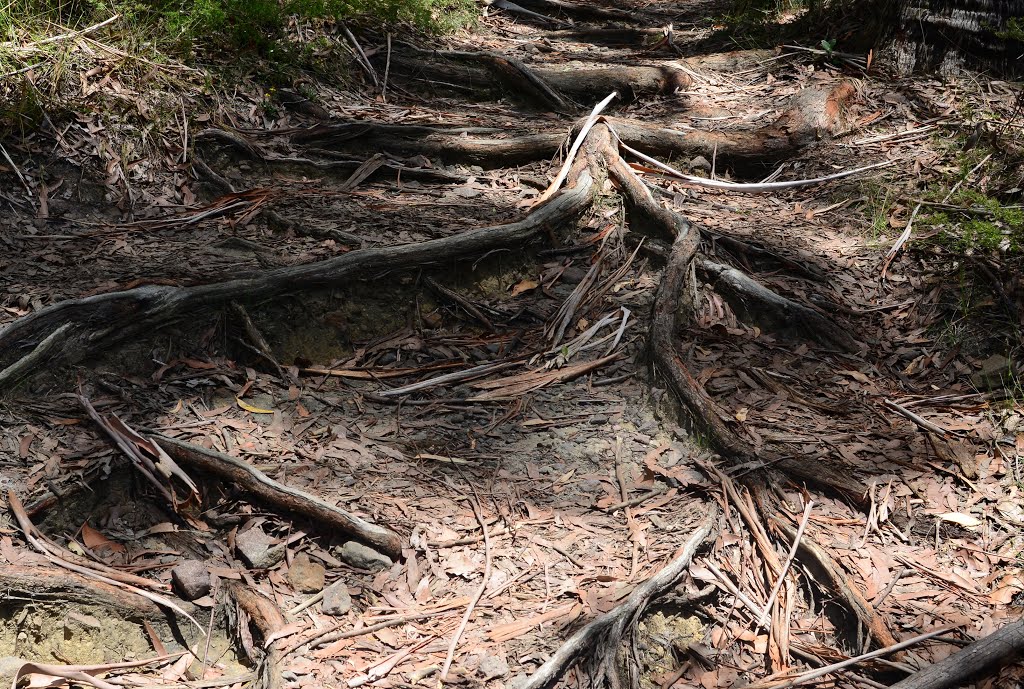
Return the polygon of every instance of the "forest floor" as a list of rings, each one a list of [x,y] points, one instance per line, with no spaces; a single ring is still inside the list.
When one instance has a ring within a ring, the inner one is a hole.
[[[83,73],[83,87],[112,91],[133,115],[93,110],[4,145],[0,320],[0,481],[13,512],[0,518],[0,655],[53,666],[164,659],[143,667],[93,670],[121,686],[408,687],[448,683],[529,689],[547,684],[715,688],[786,686],[804,672],[938,630],[937,636],[800,684],[846,687],[891,686],[1020,618],[1024,604],[1024,410],[1013,364],[1024,289],[977,236],[993,230],[1007,247],[1020,220],[990,200],[1005,197],[1020,121],[1013,86],[999,80],[903,78],[803,50],[711,52],[708,4],[579,5],[521,2],[539,15],[492,7],[472,31],[428,44],[368,30],[357,37],[366,62],[343,82],[310,79],[292,91],[263,90],[251,80],[178,102],[169,85],[196,82],[188,68],[157,66],[151,92],[117,82],[117,60],[91,45],[105,69]],[[1024,667],[986,667],[974,687],[1016,687]],[[156,109],[145,150],[111,145]],[[982,145],[964,147],[975,122],[966,111],[990,118]],[[816,184],[771,185],[867,168]],[[615,89],[620,94],[584,128],[588,113]],[[586,627],[607,612],[619,628]],[[575,140],[566,175],[548,190]],[[912,241],[888,255],[910,222]],[[261,475],[225,463],[233,456]]]

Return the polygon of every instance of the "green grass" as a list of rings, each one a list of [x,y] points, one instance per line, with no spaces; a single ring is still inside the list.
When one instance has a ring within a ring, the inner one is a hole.
[[[937,241],[953,252],[997,252],[1009,256],[1020,256],[1024,251],[1024,209],[1017,207],[1021,202],[1007,203],[977,187],[973,182],[984,177],[997,178],[1008,172],[1012,175],[1012,168],[1007,168],[995,160],[994,151],[985,146],[977,149],[956,152],[955,164],[959,170],[957,178],[964,182],[949,195],[956,180],[951,179],[926,191],[923,195],[925,201],[946,204],[957,208],[924,207],[918,224],[923,227],[932,227],[939,230]],[[985,154],[992,157],[979,169],[975,169],[984,159]]]
[[[344,80],[352,52],[338,28],[340,21],[363,27],[391,27],[406,34],[450,32],[471,23],[477,14],[474,0],[0,0],[0,136],[27,134],[47,123],[91,112],[119,114],[132,110],[131,101],[117,92],[135,94],[136,102],[144,102],[150,113],[134,123],[141,127],[160,125],[154,120],[181,109],[180,101],[167,110],[165,101],[210,96],[214,85],[254,81],[268,89],[273,86],[293,88],[304,77],[313,76],[335,84]],[[88,87],[104,80],[118,86],[90,91]],[[110,18],[112,22],[92,28]]]

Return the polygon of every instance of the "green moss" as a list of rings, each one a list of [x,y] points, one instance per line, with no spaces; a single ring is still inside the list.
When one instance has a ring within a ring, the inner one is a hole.
[[[1016,17],[1011,17],[1007,22],[1006,29],[996,32],[996,36],[1001,39],[1020,43],[1024,43],[1024,18]]]

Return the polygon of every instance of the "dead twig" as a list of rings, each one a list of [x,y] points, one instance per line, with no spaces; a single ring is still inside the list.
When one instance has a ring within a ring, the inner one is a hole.
[[[467,607],[459,626],[452,637],[445,660],[440,673],[440,681],[445,682],[460,639],[477,604],[480,600],[490,580],[492,565],[492,555],[490,538],[488,533],[486,521],[483,516],[479,503],[474,496],[471,500],[474,513],[480,525],[485,544],[485,567],[481,584],[474,596]]]
[[[624,602],[613,610],[596,618],[569,638],[525,683],[521,689],[542,689],[550,686],[582,658],[590,654],[599,646],[613,654],[617,652],[620,641],[629,626],[635,623],[651,601],[675,587],[683,576],[696,552],[712,533],[718,514],[716,507],[696,530],[678,554],[670,563],[651,578],[637,587]]]

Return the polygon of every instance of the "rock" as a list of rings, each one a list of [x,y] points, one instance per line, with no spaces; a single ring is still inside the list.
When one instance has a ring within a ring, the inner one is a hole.
[[[477,671],[483,676],[483,680],[487,681],[491,679],[505,677],[509,671],[509,667],[505,658],[499,656],[485,655],[480,661]]]
[[[293,560],[288,570],[288,580],[295,591],[303,593],[317,593],[323,589],[325,581],[325,569],[323,565],[317,562],[313,562],[305,552],[300,552]]]
[[[352,608],[352,600],[345,580],[339,580],[325,590],[322,605],[322,612],[329,615],[336,616],[344,615]]]
[[[971,383],[980,390],[989,390],[1007,387],[1010,383],[1011,378],[1015,372],[1014,364],[1005,356],[996,353],[982,362],[981,369],[971,376]]]
[[[196,560],[186,560],[171,569],[171,577],[172,585],[176,591],[184,600],[193,601],[211,593],[211,578],[206,564]]]
[[[520,689],[529,683],[530,676],[524,673],[520,673],[511,678],[505,685],[506,689]]]
[[[240,556],[248,566],[257,569],[269,569],[283,560],[285,555],[285,547],[266,534],[258,527],[254,527],[236,537],[236,548]]]
[[[712,168],[711,164],[704,156],[696,156],[689,161],[689,166],[691,170],[702,170],[710,172]]]
[[[369,547],[354,541],[348,541],[336,550],[336,554],[344,562],[356,568],[374,571],[390,568],[393,563],[389,557]]]

